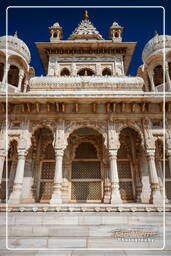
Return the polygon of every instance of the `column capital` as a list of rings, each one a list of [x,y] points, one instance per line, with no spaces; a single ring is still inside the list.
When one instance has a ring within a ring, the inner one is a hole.
[[[2,149],[2,151],[0,148],[0,157],[5,157],[6,155],[6,151]]]
[[[18,159],[25,159],[27,155],[28,151],[27,150],[19,149],[17,150],[18,154]]]
[[[63,157],[64,151],[65,150],[61,149],[56,148],[54,149],[55,151],[55,156],[58,157]]]
[[[146,155],[148,158],[152,157],[150,158],[155,157],[155,149],[147,149],[146,151]]]
[[[117,155],[118,149],[110,149],[109,152],[109,159],[113,160],[111,159],[117,159]]]
[[[167,149],[166,153],[168,157],[171,157],[171,149]]]

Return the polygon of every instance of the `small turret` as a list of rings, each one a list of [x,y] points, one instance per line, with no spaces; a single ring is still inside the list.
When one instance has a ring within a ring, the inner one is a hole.
[[[116,42],[120,41],[118,42],[122,41],[122,37],[123,27],[120,26],[117,22],[113,22],[113,23],[109,30],[109,38],[111,38],[113,42],[117,41]]]
[[[62,37],[62,27],[58,24],[60,23],[54,23],[52,27],[49,27],[50,37],[50,41],[53,42],[59,41]]]

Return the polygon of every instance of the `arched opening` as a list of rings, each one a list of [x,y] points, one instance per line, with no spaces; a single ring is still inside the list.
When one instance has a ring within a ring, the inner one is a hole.
[[[54,149],[52,144],[53,140],[53,136],[52,132],[49,128],[43,127],[35,131],[34,135],[32,137],[33,157],[33,161],[32,168],[34,179],[34,194],[36,201],[47,202],[51,199],[53,184],[54,179],[55,163],[55,154]]]
[[[117,32],[115,32],[115,38],[118,38],[119,37],[119,33]]]
[[[92,70],[88,68],[84,68],[84,69],[79,70],[77,74],[80,76],[91,76],[96,74],[92,71]]]
[[[159,65],[155,67],[154,70],[154,85],[157,86],[161,84],[163,84],[163,67],[160,65]]]
[[[110,69],[108,68],[104,68],[102,72],[102,75],[105,76],[111,76],[111,74],[112,74]]]
[[[3,203],[4,202],[5,202],[7,198],[7,192],[8,194],[8,199],[12,191],[14,183],[15,176],[17,164],[18,155],[17,154],[17,142],[14,140],[10,142],[8,153],[8,157],[5,161],[2,176],[2,180],[0,192],[0,197]],[[8,188],[6,192],[6,181],[7,183],[7,188]]]
[[[4,64],[2,63],[0,63],[0,81],[4,80],[3,79],[4,73]]]
[[[95,130],[90,128],[80,128],[76,130],[69,136],[68,141],[68,146],[65,151],[64,160],[66,164],[68,160],[70,164],[67,175],[68,175],[70,191],[71,196],[70,197],[71,202],[101,202],[103,199],[103,182],[104,168],[102,158],[103,160],[103,140],[102,135]]]
[[[63,76],[69,76],[70,75],[70,71],[66,68],[63,68],[61,71],[60,75]]]
[[[140,184],[140,163],[139,158],[141,155],[141,139],[139,135],[134,129],[130,128],[124,128],[120,133],[120,147],[118,151],[117,160],[118,171],[121,199],[125,202],[129,202],[136,201],[137,195],[140,191],[137,191],[137,188]]]
[[[56,31],[53,35],[54,38],[57,38],[57,34]]]
[[[171,62],[168,63],[169,71],[169,76],[171,80]]]
[[[17,67],[13,65],[11,65],[9,70],[8,73],[8,84],[10,84],[16,87],[18,86],[19,76],[19,71],[18,67]]]
[[[164,178],[163,173],[164,167],[165,165],[165,186],[167,199],[170,201],[171,199],[171,173],[169,167],[169,162],[166,154],[165,158],[164,160],[163,140],[157,139],[155,143],[155,158],[156,168],[159,180],[159,182],[161,193],[163,193],[163,184]],[[165,160],[165,163],[164,161]]]

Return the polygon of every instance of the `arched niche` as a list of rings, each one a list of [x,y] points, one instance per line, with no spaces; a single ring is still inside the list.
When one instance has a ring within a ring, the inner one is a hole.
[[[110,69],[108,68],[104,68],[102,72],[102,75],[105,76],[111,76],[112,74]]]
[[[70,73],[69,69],[65,68],[63,68],[60,73],[61,76],[69,76],[70,74]]]
[[[4,73],[4,63],[0,63],[0,83],[3,79]]]
[[[8,84],[10,84],[16,87],[18,87],[19,77],[19,68],[13,65],[11,65],[9,70],[8,73]]]
[[[141,155],[142,150],[141,143],[141,139],[140,135],[133,129],[128,127],[127,128],[123,128],[120,132],[119,136],[120,146],[118,150],[117,159],[118,172],[121,198],[124,202],[132,202],[137,200],[139,191],[137,191],[137,186],[141,185],[140,184],[140,163],[139,158]]]
[[[90,76],[95,75],[94,71],[92,69],[88,68],[83,68],[85,69],[80,69],[77,73],[77,75],[82,76]]]
[[[154,81],[154,85],[157,86],[161,84],[163,84],[163,69],[162,65],[157,65],[154,69],[154,78],[153,76]]]
[[[102,202],[104,193],[103,190],[104,180],[103,182],[104,170],[103,162],[104,148],[104,140],[101,134],[99,134],[96,130],[87,127],[83,127],[73,131],[70,135],[68,139],[68,145],[65,150],[64,157],[64,167],[67,162],[67,178],[69,183],[70,193],[69,191],[70,197],[69,201],[78,203],[85,202]]]

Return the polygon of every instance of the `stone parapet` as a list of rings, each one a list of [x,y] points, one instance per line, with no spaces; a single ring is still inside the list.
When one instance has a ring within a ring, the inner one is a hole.
[[[110,76],[102,77],[97,76],[81,77],[53,77],[48,76],[44,77],[35,77],[30,80],[30,92],[35,91],[40,91],[44,90],[48,91],[56,89],[69,90],[79,89],[80,90],[108,90],[113,89],[111,90],[132,91],[143,91],[143,86],[144,82],[142,78],[138,77],[129,77],[125,76],[119,77],[108,77]]]

